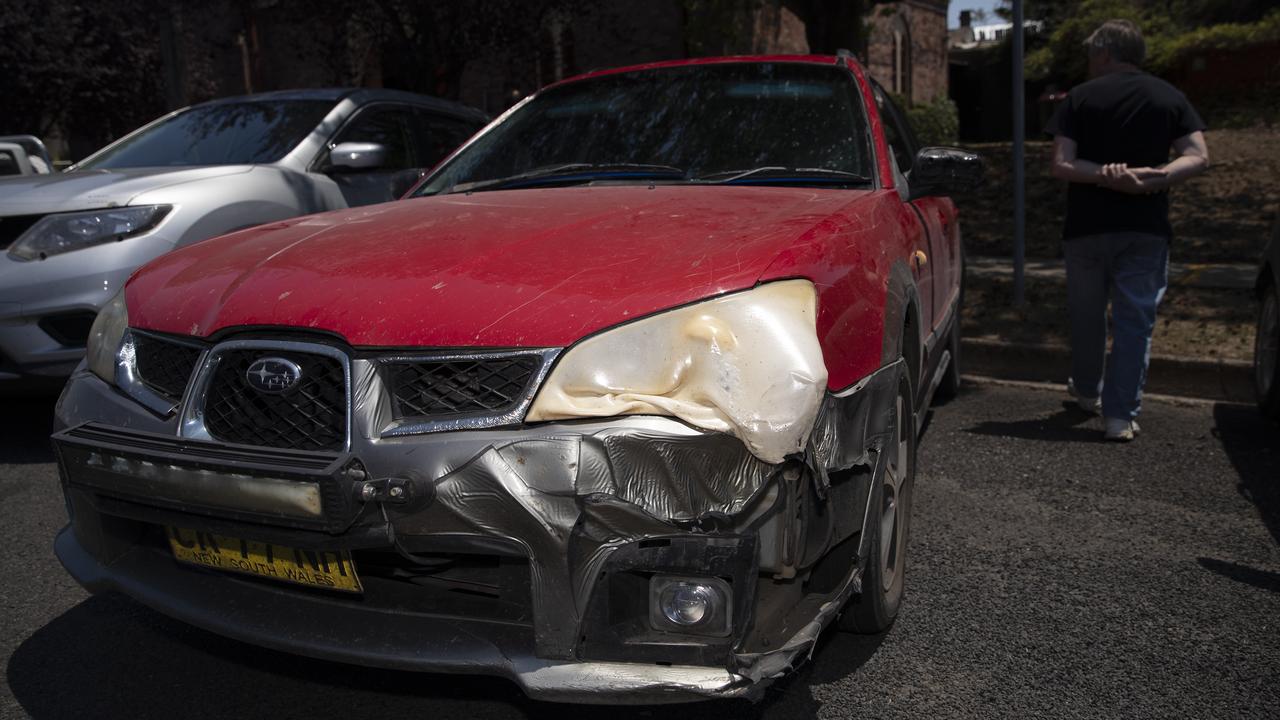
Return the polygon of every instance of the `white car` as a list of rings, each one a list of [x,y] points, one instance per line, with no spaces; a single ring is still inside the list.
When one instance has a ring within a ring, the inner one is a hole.
[[[217,100],[176,111],[116,141],[62,173],[0,178],[0,392],[27,391],[62,382],[81,360],[90,327],[99,309],[140,265],[175,248],[237,230],[307,214],[394,200],[410,188],[418,177],[485,124],[483,113],[460,105],[410,93],[380,89],[327,89],[286,91]]]

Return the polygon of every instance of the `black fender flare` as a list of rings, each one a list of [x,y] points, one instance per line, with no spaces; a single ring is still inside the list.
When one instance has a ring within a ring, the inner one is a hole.
[[[907,360],[913,393],[919,393],[921,368],[923,364],[923,349],[920,299],[914,278],[905,259],[898,259],[893,262],[888,274],[883,319],[882,368],[894,362],[901,356]],[[903,347],[903,331],[909,317],[916,334],[912,348]]]

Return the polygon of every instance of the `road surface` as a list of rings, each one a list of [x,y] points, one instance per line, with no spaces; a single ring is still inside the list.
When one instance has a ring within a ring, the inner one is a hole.
[[[1101,444],[1099,425],[1066,406],[1061,395],[1032,388],[985,385],[968,387],[959,398],[935,410],[921,445],[904,609],[894,629],[879,638],[828,633],[809,663],[755,705],[725,703],[667,708],[567,708],[529,702],[507,681],[387,672],[297,658],[233,642],[181,625],[118,596],[88,597],[62,572],[49,547],[65,516],[46,436],[52,403],[9,400],[0,405],[0,595],[0,655],[6,683],[0,687],[0,717],[289,718],[357,720],[361,718],[709,718],[1280,717],[1280,432],[1245,406],[1148,403],[1141,439],[1129,446]]]

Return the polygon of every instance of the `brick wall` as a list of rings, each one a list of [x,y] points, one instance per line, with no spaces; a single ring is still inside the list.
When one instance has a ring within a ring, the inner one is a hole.
[[[947,3],[922,0],[900,0],[896,2],[873,5],[867,19],[867,42],[862,57],[871,75],[887,89],[909,97],[914,103],[926,103],[947,93],[948,68],[946,15]],[[895,56],[905,68],[895,82]]]

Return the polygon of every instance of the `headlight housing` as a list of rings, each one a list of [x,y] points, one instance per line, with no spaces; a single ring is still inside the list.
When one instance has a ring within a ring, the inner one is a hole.
[[[175,403],[152,390],[140,378],[137,371],[135,341],[130,330],[123,288],[100,311],[91,328],[87,344],[86,361],[88,369],[96,375],[157,414],[168,415],[174,411]]]
[[[91,328],[87,342],[86,362],[89,370],[108,383],[115,384],[118,356],[128,324],[128,318],[123,289],[100,310]]]
[[[154,228],[173,207],[169,205],[143,206],[113,208],[84,212],[58,213],[45,216],[26,231],[9,249],[9,256],[21,261],[42,260],[60,254],[120,240],[141,234]]]
[[[565,352],[536,397],[525,419],[535,421],[637,414],[671,415],[700,428],[734,434],[760,459],[777,464],[789,454],[803,450],[825,393],[827,374],[816,332],[816,290],[807,279],[776,282],[654,315],[586,339]]]

